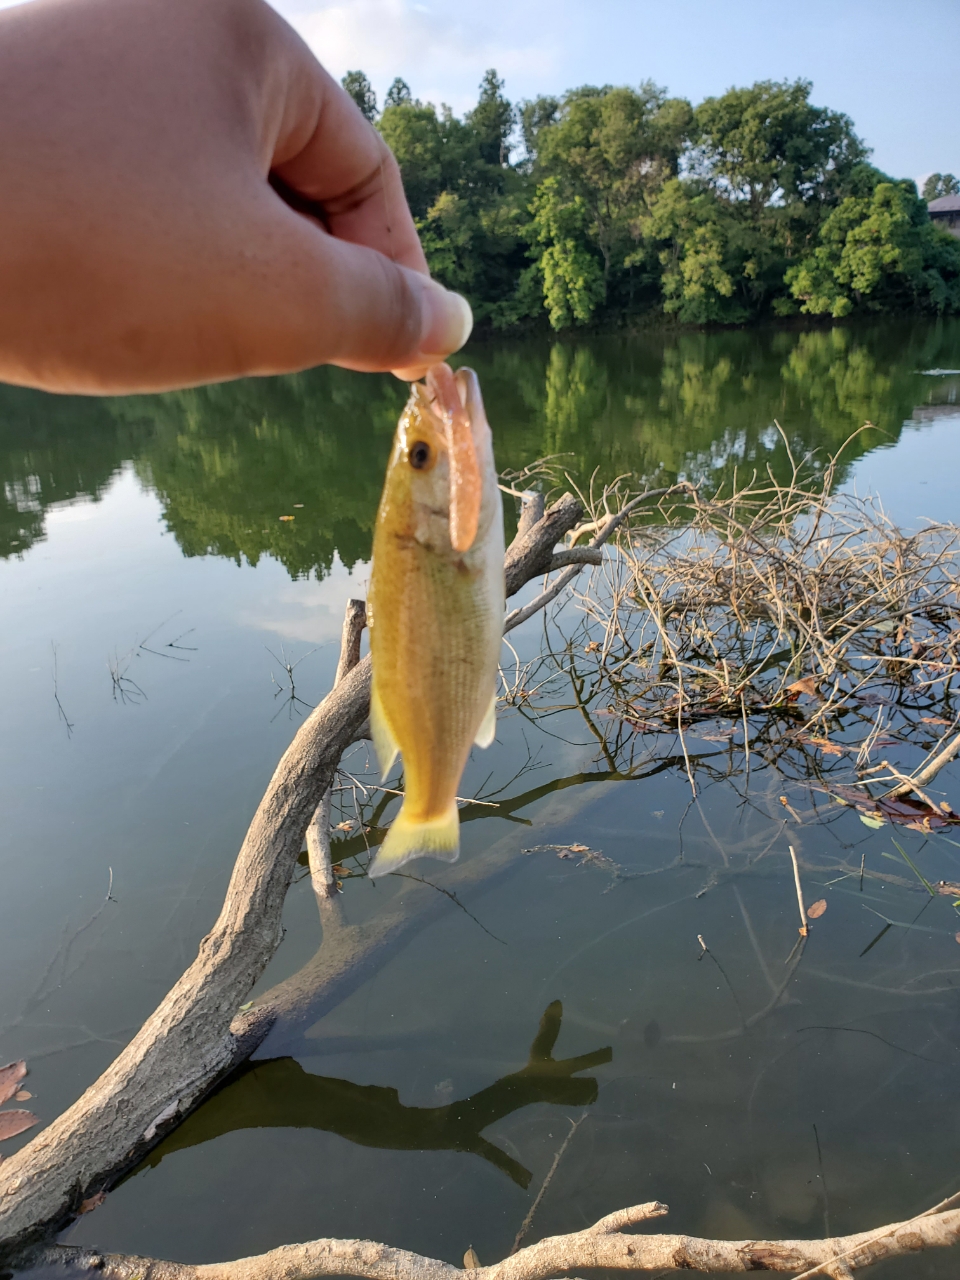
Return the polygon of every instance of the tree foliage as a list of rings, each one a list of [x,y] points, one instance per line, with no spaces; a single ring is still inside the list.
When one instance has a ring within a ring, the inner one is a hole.
[[[928,202],[935,199],[947,196],[960,194],[960,181],[951,173],[944,174],[934,173],[926,179],[922,194],[923,199]]]
[[[880,182],[869,197],[848,197],[831,213],[822,226],[817,247],[797,265],[787,270],[786,279],[793,296],[801,300],[804,312],[842,317],[856,311],[894,311],[917,310],[939,312],[960,310],[960,246],[946,230],[934,226],[912,182]]]
[[[344,89],[357,105],[363,115],[371,122],[375,121],[378,113],[376,95],[368,78],[362,71],[354,70],[346,73],[341,82]]]
[[[869,164],[869,151],[844,113],[812,103],[810,81],[762,81],[692,105],[648,80],[634,86],[587,86],[512,104],[494,68],[481,80],[476,106],[459,119],[449,108],[419,101],[403,79],[394,79],[376,118],[376,96],[362,71],[349,72],[343,83],[368,118],[375,121],[397,158],[431,270],[442,282],[468,296],[478,322],[499,329],[547,322],[557,330],[659,315],[692,325],[736,324],[799,312],[837,317],[868,311],[957,311],[960,243],[932,225],[912,183],[896,182]],[[954,176],[933,174],[924,187],[924,201],[959,189]]]

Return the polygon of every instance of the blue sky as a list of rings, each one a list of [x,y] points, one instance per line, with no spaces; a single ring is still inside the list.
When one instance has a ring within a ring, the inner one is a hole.
[[[489,65],[498,68],[512,99],[559,91],[581,83],[632,84],[648,78],[693,101],[760,79],[807,78],[813,82],[813,102],[849,113],[861,137],[874,148],[874,163],[896,176],[917,178],[935,170],[960,173],[957,58],[960,53],[960,0],[649,0],[368,0],[274,0],[275,7],[292,22],[334,74],[358,67],[368,72],[380,98],[394,75],[401,75],[421,100],[449,103],[458,114],[472,104],[481,75]]]

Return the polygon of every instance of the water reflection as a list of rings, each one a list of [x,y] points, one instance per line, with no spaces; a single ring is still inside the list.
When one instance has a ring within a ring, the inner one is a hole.
[[[918,420],[950,390],[923,370],[960,365],[960,322],[798,331],[774,330],[594,337],[570,343],[531,341],[478,345],[466,355],[481,376],[502,467],[519,468],[546,454],[567,453],[570,473],[583,482],[598,468],[601,474],[708,476],[718,482],[757,467],[786,477],[786,448],[772,424],[779,420],[795,447],[833,452],[866,421],[874,425],[855,440],[848,462],[878,444],[895,442],[906,419]],[[349,567],[368,556],[385,457],[405,390],[395,379],[324,369],[292,377],[250,380],[158,396],[108,400],[56,397],[0,386],[0,556],[21,553],[43,536],[44,513],[51,504],[83,495],[96,497],[124,461],[132,460],[143,485],[160,495],[166,522],[186,556],[215,555],[256,564],[262,556],[274,557],[295,577],[324,576],[336,556]]]
[[[575,1073],[607,1064],[613,1059],[611,1047],[557,1061],[551,1056],[561,1028],[562,1002],[554,1001],[545,1009],[525,1067],[460,1101],[428,1108],[403,1105],[396,1089],[310,1074],[293,1058],[287,1057],[245,1064],[208,1100],[153,1151],[141,1167],[156,1167],[168,1154],[204,1143],[239,1129],[278,1127],[312,1128],[333,1133],[362,1146],[380,1149],[469,1152],[483,1157],[525,1190],[532,1173],[500,1148],[481,1136],[484,1129],[512,1113],[536,1103],[585,1107],[597,1101],[598,1089],[596,1078],[573,1078]]]

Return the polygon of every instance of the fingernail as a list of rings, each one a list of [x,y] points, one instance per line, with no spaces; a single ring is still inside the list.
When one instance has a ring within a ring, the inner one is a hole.
[[[434,281],[425,278],[422,297],[423,315],[420,346],[420,353],[426,359],[442,360],[463,346],[472,332],[473,318],[470,306],[464,297],[448,290]]]

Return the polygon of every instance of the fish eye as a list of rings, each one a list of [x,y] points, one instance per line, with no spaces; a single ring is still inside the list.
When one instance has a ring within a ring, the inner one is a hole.
[[[430,461],[431,457],[431,450],[429,445],[423,441],[418,441],[411,446],[408,456],[412,467],[419,470],[425,468]]]

